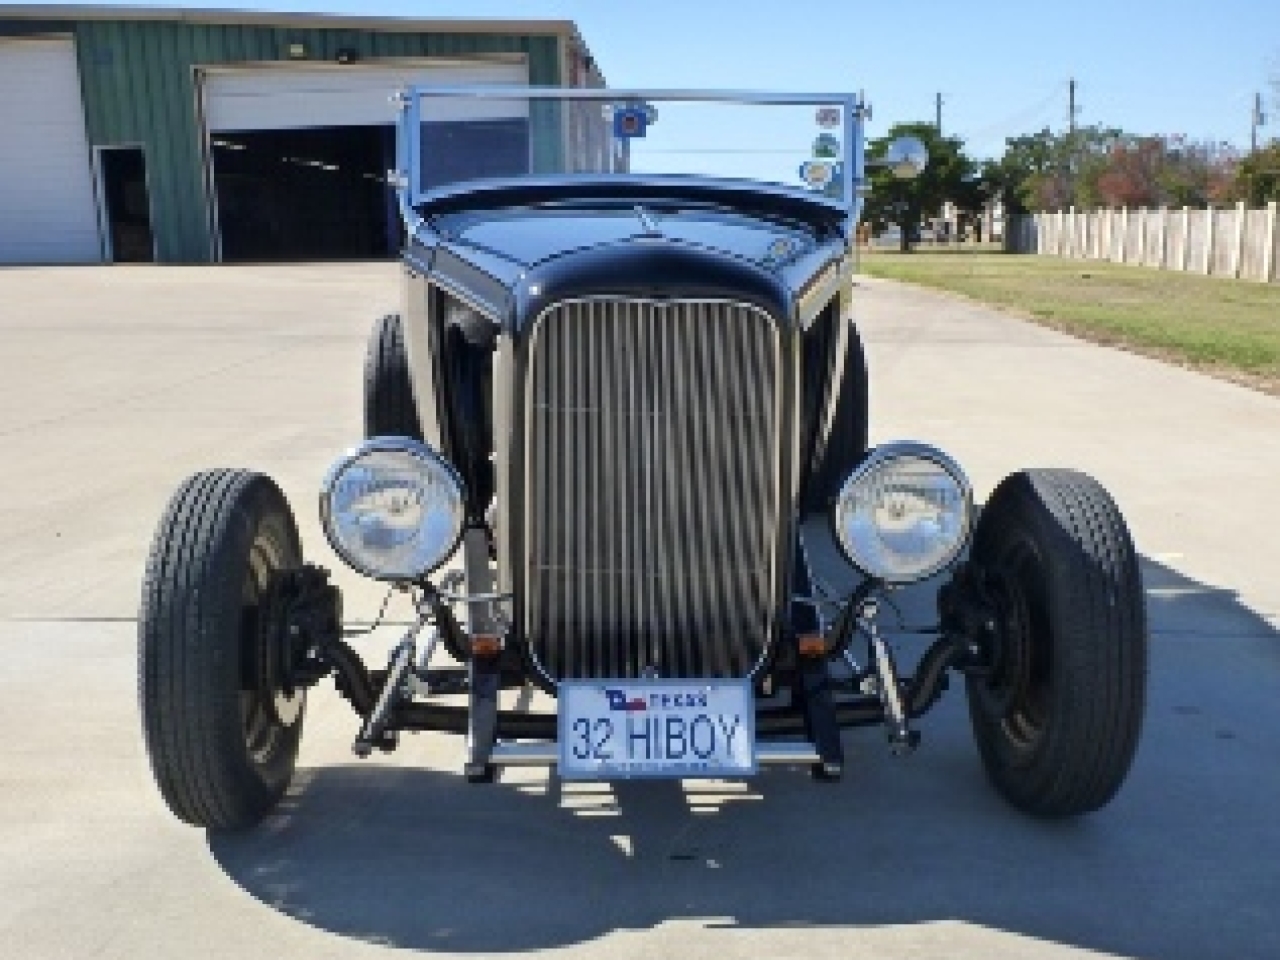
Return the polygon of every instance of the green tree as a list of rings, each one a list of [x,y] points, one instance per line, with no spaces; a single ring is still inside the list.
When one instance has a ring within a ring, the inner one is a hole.
[[[1053,134],[1046,128],[1039,132],[1006,139],[1006,151],[999,160],[986,162],[983,169],[984,177],[994,186],[997,196],[1003,203],[1007,213],[1020,214],[1039,208],[1038,197],[1041,191],[1040,181],[1054,175],[1061,165],[1059,145]]]
[[[1006,139],[1005,154],[986,168],[986,173],[1008,213],[1062,209],[1072,205],[1093,206],[1098,204],[1098,183],[1105,169],[1106,159],[1116,143],[1125,138],[1121,130],[1093,125],[1059,134],[1045,128],[1038,132]]]
[[[1237,166],[1233,194],[1253,206],[1262,206],[1271,201],[1280,201],[1280,139],[1242,159]]]
[[[870,192],[864,207],[864,217],[878,230],[890,223],[897,223],[901,230],[901,249],[905,252],[911,249],[911,240],[923,217],[936,215],[946,201],[961,203],[969,196],[977,169],[976,164],[963,153],[963,141],[954,137],[940,137],[933,123],[909,122],[894,124],[885,136],[869,141],[866,155],[872,160],[884,157],[891,141],[899,137],[914,136],[924,143],[929,156],[927,165],[919,177],[911,180],[899,180],[887,168],[870,167]]]

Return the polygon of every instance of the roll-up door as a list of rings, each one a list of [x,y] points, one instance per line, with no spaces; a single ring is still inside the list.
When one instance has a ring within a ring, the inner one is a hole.
[[[0,263],[63,263],[98,262],[102,257],[75,47],[70,39],[43,39],[0,40]]]
[[[289,62],[273,65],[206,69],[203,81],[204,116],[208,130],[219,256],[223,261],[276,261],[396,256],[404,240],[396,194],[386,172],[395,166],[394,92],[409,85],[458,86],[527,84],[527,67],[522,63],[450,60],[339,65]],[[478,176],[514,175],[529,170],[528,103],[524,98],[502,101],[457,98],[425,102],[423,112],[440,147],[422,167],[438,183]]]
[[[399,88],[413,84],[460,86],[482,84],[523,85],[529,80],[525,63],[485,63],[465,64],[449,62],[438,65],[398,65],[300,66],[288,63],[277,67],[212,70],[205,75],[205,120],[211,132],[270,130],[387,124],[395,121],[395,111],[389,97]],[[478,101],[447,101],[466,113],[457,119],[484,119],[511,115],[512,108],[524,109],[523,101],[517,105]]]

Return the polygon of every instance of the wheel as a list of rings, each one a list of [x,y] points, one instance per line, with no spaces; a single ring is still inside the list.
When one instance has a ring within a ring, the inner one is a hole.
[[[1077,815],[1101,808],[1117,793],[1131,765],[1143,721],[1147,656],[1146,615],[1137,555],[1122,517],[1108,493],[1088,476],[1069,470],[1032,470],[1009,475],[994,492],[976,528],[971,558],[997,610],[990,674],[968,678],[968,700],[973,730],[986,771],[998,791],[1016,807],[1035,816],[1058,817]]]
[[[384,436],[404,436],[422,441],[423,434],[415,403],[401,320],[399,314],[389,314],[377,321],[370,336],[364,369],[365,437]]]
[[[147,562],[139,620],[139,697],[147,752],[161,796],[176,816],[192,825],[216,829],[242,828],[257,823],[277,802],[289,786],[298,752],[306,693],[285,691],[270,606],[271,582],[277,572],[301,567],[301,547],[293,518],[281,490],[266,476],[239,470],[211,470],[189,477],[173,496],[160,521]]]

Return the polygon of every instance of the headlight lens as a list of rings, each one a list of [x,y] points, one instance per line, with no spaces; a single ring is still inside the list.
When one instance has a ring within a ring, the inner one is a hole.
[[[416,581],[437,568],[454,552],[461,535],[465,514],[465,495],[460,477],[446,461],[427,446],[408,438],[382,437],[368,441],[339,460],[327,474],[321,494],[321,516],[325,533],[336,552],[357,571],[379,580]]]
[[[968,541],[972,524],[972,498],[969,483],[957,465],[941,451],[921,444],[897,443],[877,447],[851,474],[841,489],[833,511],[837,539],[850,562],[871,577],[891,583],[907,583],[925,579],[952,563]]]

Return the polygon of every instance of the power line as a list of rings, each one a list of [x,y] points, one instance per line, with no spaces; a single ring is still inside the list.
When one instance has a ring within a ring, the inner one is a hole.
[[[1043,118],[1047,121],[1049,113],[1057,111],[1054,105],[1063,90],[1060,83],[1055,83],[1039,100],[997,120],[967,131],[966,138],[971,142],[986,142],[996,135],[1002,140],[1006,138],[1011,127],[1018,129],[1029,126],[1035,126],[1035,122]]]

